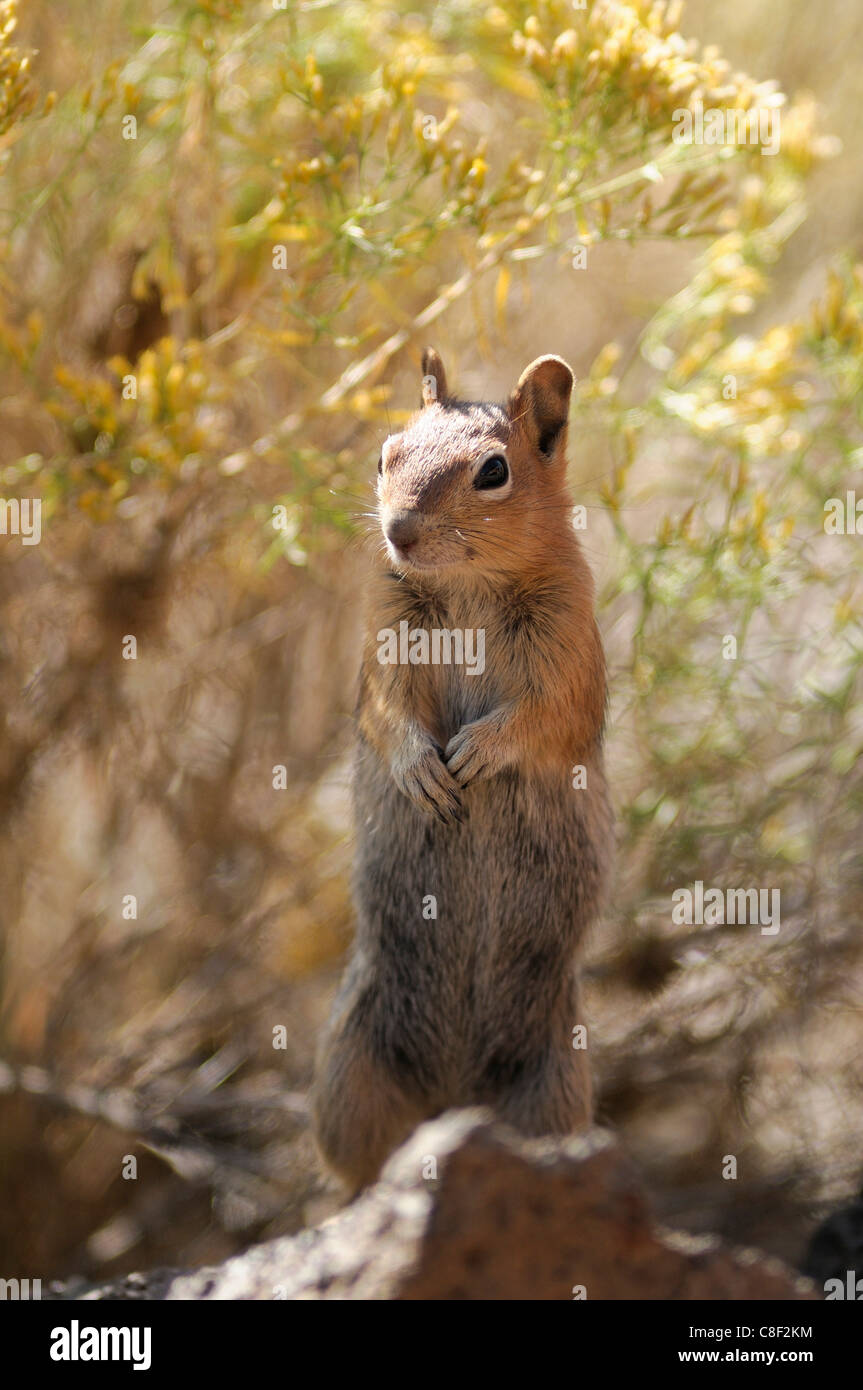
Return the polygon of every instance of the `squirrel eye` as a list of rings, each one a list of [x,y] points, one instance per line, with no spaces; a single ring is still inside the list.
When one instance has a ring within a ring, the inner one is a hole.
[[[509,470],[507,462],[503,455],[497,454],[485,459],[474,480],[474,487],[478,489],[490,489],[499,487],[505,484],[509,477]]]
[[[377,471],[379,476],[382,476],[383,472],[383,468],[382,453],[378,462],[378,467]]]

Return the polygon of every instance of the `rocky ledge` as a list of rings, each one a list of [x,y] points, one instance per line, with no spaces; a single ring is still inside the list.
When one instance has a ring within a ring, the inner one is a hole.
[[[564,1141],[521,1139],[480,1111],[454,1111],[422,1127],[390,1160],[378,1184],[349,1206],[313,1229],[252,1248],[220,1265],[189,1271],[159,1270],[88,1288],[75,1280],[54,1287],[49,1297],[66,1300],[148,1299],[153,1300],[567,1300],[580,1299],[727,1300],[816,1299],[814,1286],[778,1261],[758,1251],[731,1248],[715,1237],[692,1237],[656,1225],[635,1170],[610,1135],[598,1129]]]

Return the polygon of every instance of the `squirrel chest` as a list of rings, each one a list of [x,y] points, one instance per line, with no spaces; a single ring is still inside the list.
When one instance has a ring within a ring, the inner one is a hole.
[[[421,721],[442,749],[460,728],[527,694],[529,667],[524,654],[548,632],[553,615],[540,609],[517,589],[426,598],[397,578],[382,586],[381,599],[370,619],[377,643],[376,659],[380,665],[389,667],[389,683],[404,683],[404,698],[412,702]]]

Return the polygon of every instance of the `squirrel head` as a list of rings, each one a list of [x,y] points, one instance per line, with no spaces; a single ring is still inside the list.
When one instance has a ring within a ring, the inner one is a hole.
[[[523,571],[548,549],[555,522],[566,521],[569,504],[565,489],[567,421],[574,374],[560,357],[549,355],[538,358],[524,370],[506,405],[463,401],[449,394],[444,365],[431,347],[422,354],[422,406],[402,432],[390,436],[384,443],[378,468],[378,509],[389,562],[403,574],[458,568],[484,575]]]

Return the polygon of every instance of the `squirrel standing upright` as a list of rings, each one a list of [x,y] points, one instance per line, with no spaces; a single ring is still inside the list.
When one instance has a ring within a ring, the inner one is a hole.
[[[358,921],[354,950],[322,1043],[313,1097],[316,1136],[327,1161],[356,1191],[374,1180],[385,1158],[423,1121],[450,1107],[485,1104],[524,1135],[566,1134],[590,1121],[591,1087],[586,1052],[574,1042],[579,1016],[578,954],[587,929],[601,908],[610,865],[613,831],[601,753],[607,690],[604,655],[594,615],[594,584],[573,527],[566,477],[566,436],[573,374],[562,358],[544,355],[526,368],[506,405],[465,402],[449,395],[442,360],[429,348],[423,356],[423,408],[382,447],[377,495],[387,557],[372,585],[360,684],[354,802],[357,843],[354,884]],[[484,662],[448,661],[463,648],[479,652],[484,635]]]

